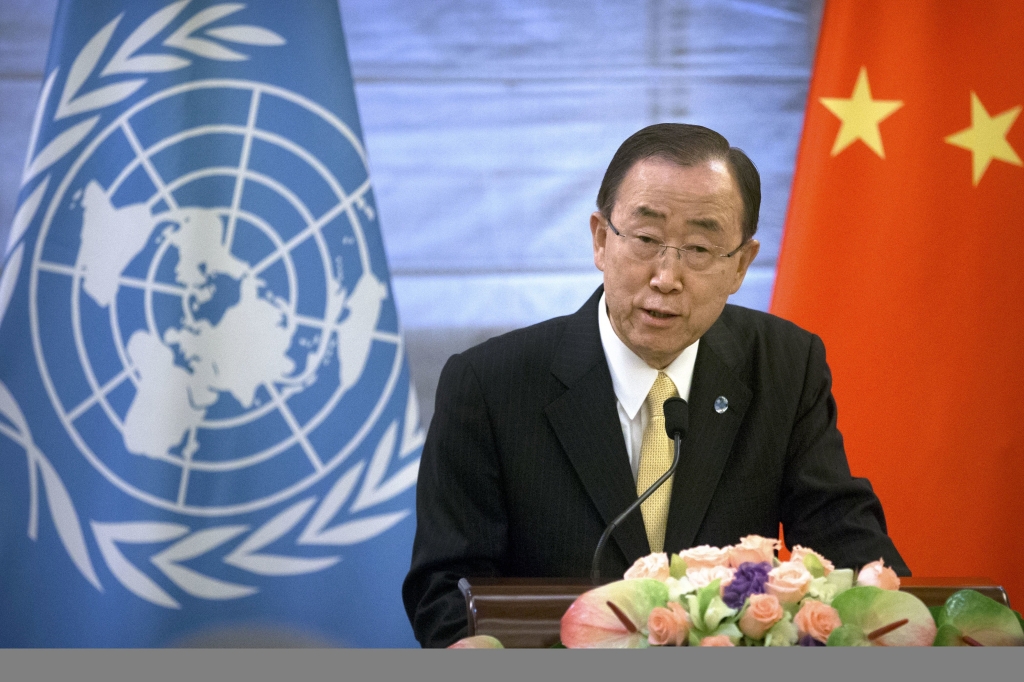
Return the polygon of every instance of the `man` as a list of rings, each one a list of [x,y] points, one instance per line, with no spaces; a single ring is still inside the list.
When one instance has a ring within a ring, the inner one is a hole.
[[[653,551],[676,551],[698,545],[728,546],[748,534],[775,537],[782,522],[787,543],[815,548],[840,566],[856,567],[882,557],[901,574],[910,573],[886,533],[882,509],[867,480],[851,478],[839,431],[823,344],[817,337],[777,317],[725,304],[739,288],[760,244],[754,239],[760,202],[760,177],[750,160],[715,131],[693,125],[661,124],[642,129],[623,143],[608,166],[590,222],[595,264],[604,274],[604,284],[578,312],[492,339],[449,360],[440,377],[434,414],[422,455],[417,502],[418,524],[411,569],[402,592],[417,637],[424,646],[446,646],[466,634],[465,604],[456,584],[461,576],[587,576],[596,544],[606,525],[669,467],[671,451],[660,412],[664,398],[676,394],[689,401],[689,425],[675,476],[612,534],[601,569],[604,576],[619,577],[634,560]]]

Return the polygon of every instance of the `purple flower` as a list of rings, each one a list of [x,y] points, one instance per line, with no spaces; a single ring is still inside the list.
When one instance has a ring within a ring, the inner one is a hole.
[[[804,647],[817,647],[826,646],[826,644],[814,638],[809,634],[805,634],[799,638],[798,645]]]
[[[724,590],[722,599],[731,608],[740,609],[751,594],[765,594],[765,585],[768,579],[768,574],[771,569],[771,564],[764,562],[760,563],[744,562],[737,568],[732,581]]]

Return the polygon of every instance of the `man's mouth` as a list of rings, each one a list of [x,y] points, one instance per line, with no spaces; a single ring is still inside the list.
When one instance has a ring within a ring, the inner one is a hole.
[[[655,318],[662,319],[670,318],[675,316],[674,314],[651,309],[644,309],[648,314]]]

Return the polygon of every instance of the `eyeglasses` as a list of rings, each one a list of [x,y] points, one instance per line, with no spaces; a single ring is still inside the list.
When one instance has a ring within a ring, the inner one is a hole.
[[[708,269],[720,258],[729,258],[736,254],[748,243],[746,239],[735,249],[727,253],[720,247],[711,245],[687,244],[677,247],[662,243],[651,237],[643,234],[631,235],[621,233],[612,223],[608,217],[604,218],[614,234],[624,239],[627,247],[627,254],[636,261],[647,262],[661,258],[669,248],[677,251],[677,258],[681,258],[692,271],[702,271]]]

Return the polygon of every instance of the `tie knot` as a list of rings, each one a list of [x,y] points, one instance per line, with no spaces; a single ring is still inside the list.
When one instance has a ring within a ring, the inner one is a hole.
[[[657,378],[648,394],[646,401],[650,417],[653,418],[663,417],[663,406],[665,401],[670,397],[679,396],[675,385],[665,372],[659,372]]]

